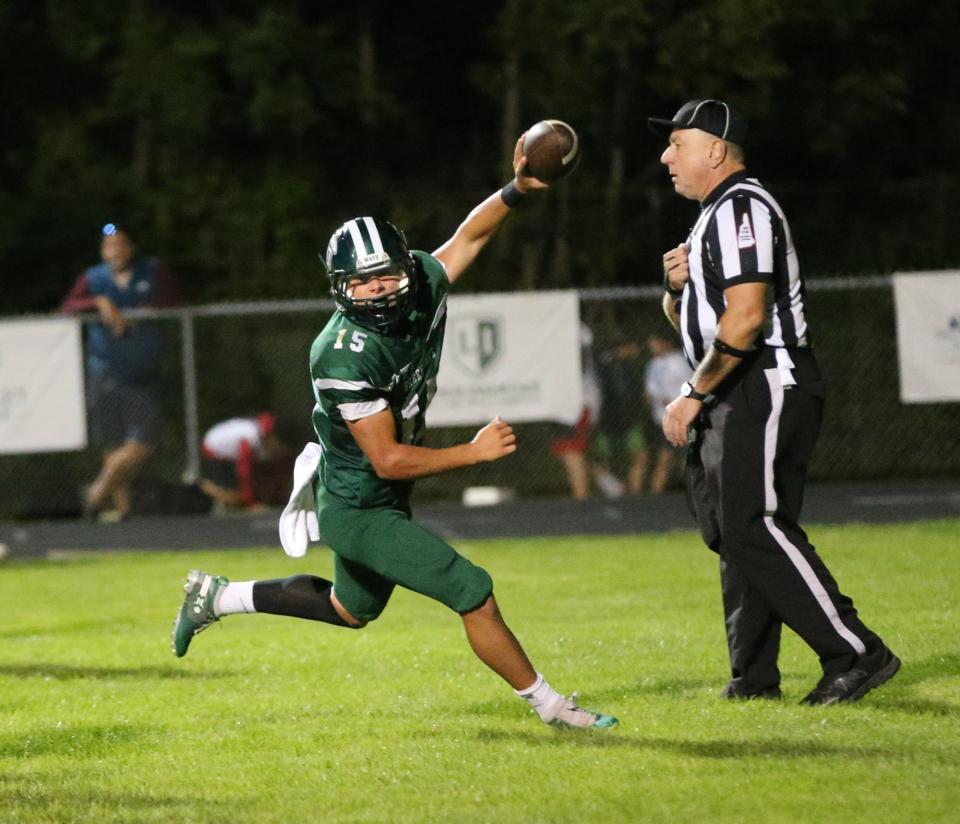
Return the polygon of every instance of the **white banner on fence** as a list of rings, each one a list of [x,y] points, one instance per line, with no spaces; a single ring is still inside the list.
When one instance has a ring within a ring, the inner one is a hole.
[[[448,301],[448,316],[445,343],[438,378],[438,390],[427,415],[430,426],[482,424],[499,415],[510,423],[553,420],[572,424],[578,420],[582,409],[582,384],[579,339],[579,300],[574,290],[537,293],[451,296]]]
[[[894,276],[894,288],[900,375],[901,399],[904,403],[960,401],[960,271],[899,273]]]
[[[0,454],[27,453],[58,450],[73,450],[86,448],[86,427],[80,322],[71,318],[0,322]]]

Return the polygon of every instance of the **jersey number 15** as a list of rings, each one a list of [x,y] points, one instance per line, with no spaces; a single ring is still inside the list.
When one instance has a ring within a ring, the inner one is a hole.
[[[366,333],[357,330],[353,331],[349,345],[350,351],[359,352],[363,350],[365,340],[368,335]],[[345,327],[339,330],[333,349],[342,349],[344,345],[344,338],[348,330]]]

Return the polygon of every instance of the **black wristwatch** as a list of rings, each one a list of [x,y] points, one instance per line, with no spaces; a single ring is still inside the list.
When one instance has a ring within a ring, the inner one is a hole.
[[[681,394],[682,396],[691,398],[702,403],[710,403],[714,398],[714,396],[708,393],[702,393],[696,390],[691,381],[686,381],[681,388]]]

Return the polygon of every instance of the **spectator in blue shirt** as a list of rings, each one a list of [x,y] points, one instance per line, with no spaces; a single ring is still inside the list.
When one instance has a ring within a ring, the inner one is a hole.
[[[87,269],[77,280],[62,304],[62,311],[70,313],[99,312],[100,322],[87,325],[86,346],[87,399],[92,440],[104,449],[101,471],[84,493],[84,511],[92,515],[100,513],[107,519],[121,519],[129,514],[131,507],[130,485],[154,448],[159,414],[156,397],[156,388],[162,348],[162,331],[156,322],[133,322],[123,313],[129,309],[150,307],[159,308],[173,306],[180,301],[175,279],[167,267],[156,259],[139,257],[129,229],[111,223],[103,227],[101,239],[101,263]]]

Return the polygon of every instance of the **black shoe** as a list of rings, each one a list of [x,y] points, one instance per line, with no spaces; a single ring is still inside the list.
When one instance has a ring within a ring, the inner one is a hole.
[[[872,689],[883,684],[892,678],[900,668],[902,662],[888,649],[878,666],[859,666],[835,676],[824,676],[815,688],[801,700],[800,704],[826,706],[841,702],[857,701]]]
[[[757,690],[749,691],[745,691],[740,688],[731,681],[720,694],[721,698],[732,700],[744,700],[757,699],[778,700],[782,698],[781,688],[777,685],[770,686]]]

